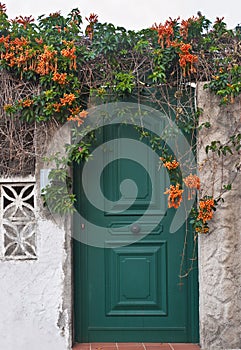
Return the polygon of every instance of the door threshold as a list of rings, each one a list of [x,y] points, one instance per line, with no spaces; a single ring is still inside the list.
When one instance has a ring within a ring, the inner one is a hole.
[[[72,349],[73,350],[199,350],[201,349],[199,345],[195,344],[187,343],[120,343],[122,342],[116,343],[100,343],[95,342],[91,343],[87,343],[75,344]]]

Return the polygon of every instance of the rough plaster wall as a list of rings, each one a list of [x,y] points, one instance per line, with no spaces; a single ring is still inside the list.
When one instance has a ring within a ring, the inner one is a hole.
[[[0,302],[1,317],[0,332],[0,349],[9,350],[64,350],[68,349],[69,335],[69,328],[63,325],[68,323],[69,314],[67,309],[63,310],[64,275],[63,264],[66,258],[64,251],[65,232],[49,220],[40,219],[38,223],[39,236],[38,245],[38,260],[28,261],[0,261],[0,279],[1,283]],[[58,325],[61,316],[62,325]]]
[[[198,106],[202,108],[204,112],[201,118],[201,123],[208,121],[212,124],[210,129],[201,129],[199,140],[199,159],[201,183],[205,184],[203,195],[207,194],[216,196],[224,184],[229,184],[234,178],[233,190],[224,195],[225,202],[218,208],[210,225],[211,229],[209,235],[201,235],[199,239],[199,257],[200,265],[199,269],[200,297],[200,341],[203,349],[241,349],[241,193],[240,189],[241,183],[241,174],[236,169],[235,164],[240,163],[240,154],[235,159],[229,156],[217,158],[210,152],[207,158],[204,147],[212,140],[218,140],[225,142],[229,136],[241,129],[241,111],[240,100],[233,104],[226,107],[220,107],[218,98],[211,94],[207,90],[203,90],[203,85],[198,85]]]
[[[43,210],[40,196],[38,196],[36,212],[37,226],[37,260],[0,260],[0,350],[68,350],[71,348],[72,326],[71,309],[72,305],[71,296],[71,234],[70,220],[67,218],[58,218],[58,220],[51,215],[48,210]],[[52,152],[62,151],[63,145],[68,141],[70,134],[67,129],[57,135],[53,136],[53,144],[49,145]],[[40,193],[39,173],[39,169],[46,166],[43,164],[38,164],[37,174],[36,178],[37,192]],[[18,178],[19,183],[25,180]]]

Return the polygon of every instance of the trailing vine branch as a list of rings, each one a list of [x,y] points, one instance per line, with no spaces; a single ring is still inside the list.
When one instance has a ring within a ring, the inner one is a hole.
[[[43,145],[47,143],[48,135],[55,128],[69,120],[75,121],[80,127],[88,116],[86,110],[91,96],[95,96],[95,102],[104,103],[111,100],[124,100],[131,97],[139,103],[155,105],[165,114],[175,115],[175,122],[191,140],[192,145],[195,145],[195,131],[198,126],[199,110],[195,111],[193,105],[193,95],[188,99],[183,99],[189,92],[188,85],[202,81],[207,82],[205,86],[219,96],[221,104],[233,103],[236,97],[240,95],[241,84],[240,80],[241,64],[240,32],[227,29],[223,18],[217,18],[213,24],[204,16],[200,14],[187,20],[173,19],[136,32],[106,23],[99,23],[97,15],[92,14],[87,18],[88,26],[83,34],[82,29],[82,17],[78,9],[74,9],[65,17],[58,12],[39,17],[36,22],[32,17],[18,17],[13,20],[8,19],[5,5],[0,4],[0,21],[1,35],[0,39],[1,73],[0,77],[1,91],[1,146],[0,173],[5,176],[34,173],[35,159],[43,153],[38,152],[36,138],[44,137]],[[232,153],[233,147],[239,152],[240,144],[240,134],[234,134],[225,145],[214,140],[205,150],[223,154]],[[77,161],[88,158],[90,144],[68,145],[66,150],[69,163],[73,160]],[[180,195],[181,185],[176,180],[167,194],[171,195],[174,190]],[[201,127],[210,127],[207,121]],[[203,197],[203,201],[213,200]]]

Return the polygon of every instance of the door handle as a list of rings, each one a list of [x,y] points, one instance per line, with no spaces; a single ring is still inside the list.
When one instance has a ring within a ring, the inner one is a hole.
[[[140,225],[137,224],[133,224],[131,227],[131,232],[137,234],[141,231],[141,229]]]

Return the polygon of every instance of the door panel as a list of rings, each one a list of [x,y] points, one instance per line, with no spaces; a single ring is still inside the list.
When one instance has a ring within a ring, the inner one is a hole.
[[[108,129],[103,131],[103,142],[110,139],[115,139],[115,142],[105,149],[103,156],[105,159],[105,164],[110,162],[103,171],[102,180],[103,191],[105,198],[113,202],[113,207],[109,208],[105,201],[106,215],[116,215],[119,209],[118,215],[124,216],[129,215],[137,215],[141,217],[148,207],[148,215],[156,215],[159,221],[160,215],[164,215],[166,211],[166,206],[164,202],[160,200],[162,190],[167,185],[166,172],[158,170],[158,159],[156,154],[151,148],[147,151],[143,141],[143,152],[139,152],[135,149],[136,143],[140,138],[139,132],[132,127],[125,125],[117,125]],[[122,198],[120,191],[124,181],[125,187],[125,194]],[[132,182],[126,183],[126,179],[131,179],[136,184],[135,188]],[[133,139],[133,146],[130,150],[130,140]],[[156,127],[156,120],[154,124],[157,132],[161,131]],[[138,188],[137,194],[134,189]],[[123,208],[128,208],[124,212]],[[111,162],[112,158],[116,160]],[[127,155],[130,159],[126,159]],[[148,172],[144,171],[148,168]],[[126,141],[128,138],[128,145]]]
[[[97,223],[109,231],[105,241],[105,248],[100,248],[78,242],[74,242],[75,294],[75,335],[76,341],[83,342],[105,341],[190,342],[197,341],[196,325],[192,323],[195,318],[193,314],[196,306],[193,302],[193,287],[196,282],[194,274],[186,279],[180,287],[179,272],[186,231],[186,223],[176,233],[170,234],[169,229],[175,210],[171,209],[167,210],[167,200],[162,194],[170,184],[165,172],[159,171],[158,165],[151,149],[141,154],[142,165],[128,158],[126,154],[135,156],[135,149],[125,150],[124,141],[126,137],[139,141],[139,134],[132,126],[124,125],[116,125],[102,130],[96,144],[105,144],[111,139],[118,139],[110,148],[103,151],[103,171],[101,175],[100,184],[103,194],[103,211],[95,208],[85,196],[81,178],[84,164],[74,166],[74,186],[77,197],[77,208],[86,219],[84,234],[91,239],[92,227],[88,225],[88,221]],[[88,179],[88,187],[93,188],[95,179],[90,172]],[[80,230],[82,223],[76,219],[75,230]],[[113,154],[115,160],[108,162],[108,156],[113,158]],[[125,182],[125,189],[120,188]],[[133,244],[129,243],[133,237]]]
[[[130,246],[108,250],[105,251],[105,268],[106,274],[105,278],[106,302],[106,315],[114,315],[118,316],[123,315],[129,316],[144,315],[167,315],[167,301],[166,250],[166,241],[156,243],[145,241],[146,242],[134,244]],[[141,269],[141,274],[136,272]]]

